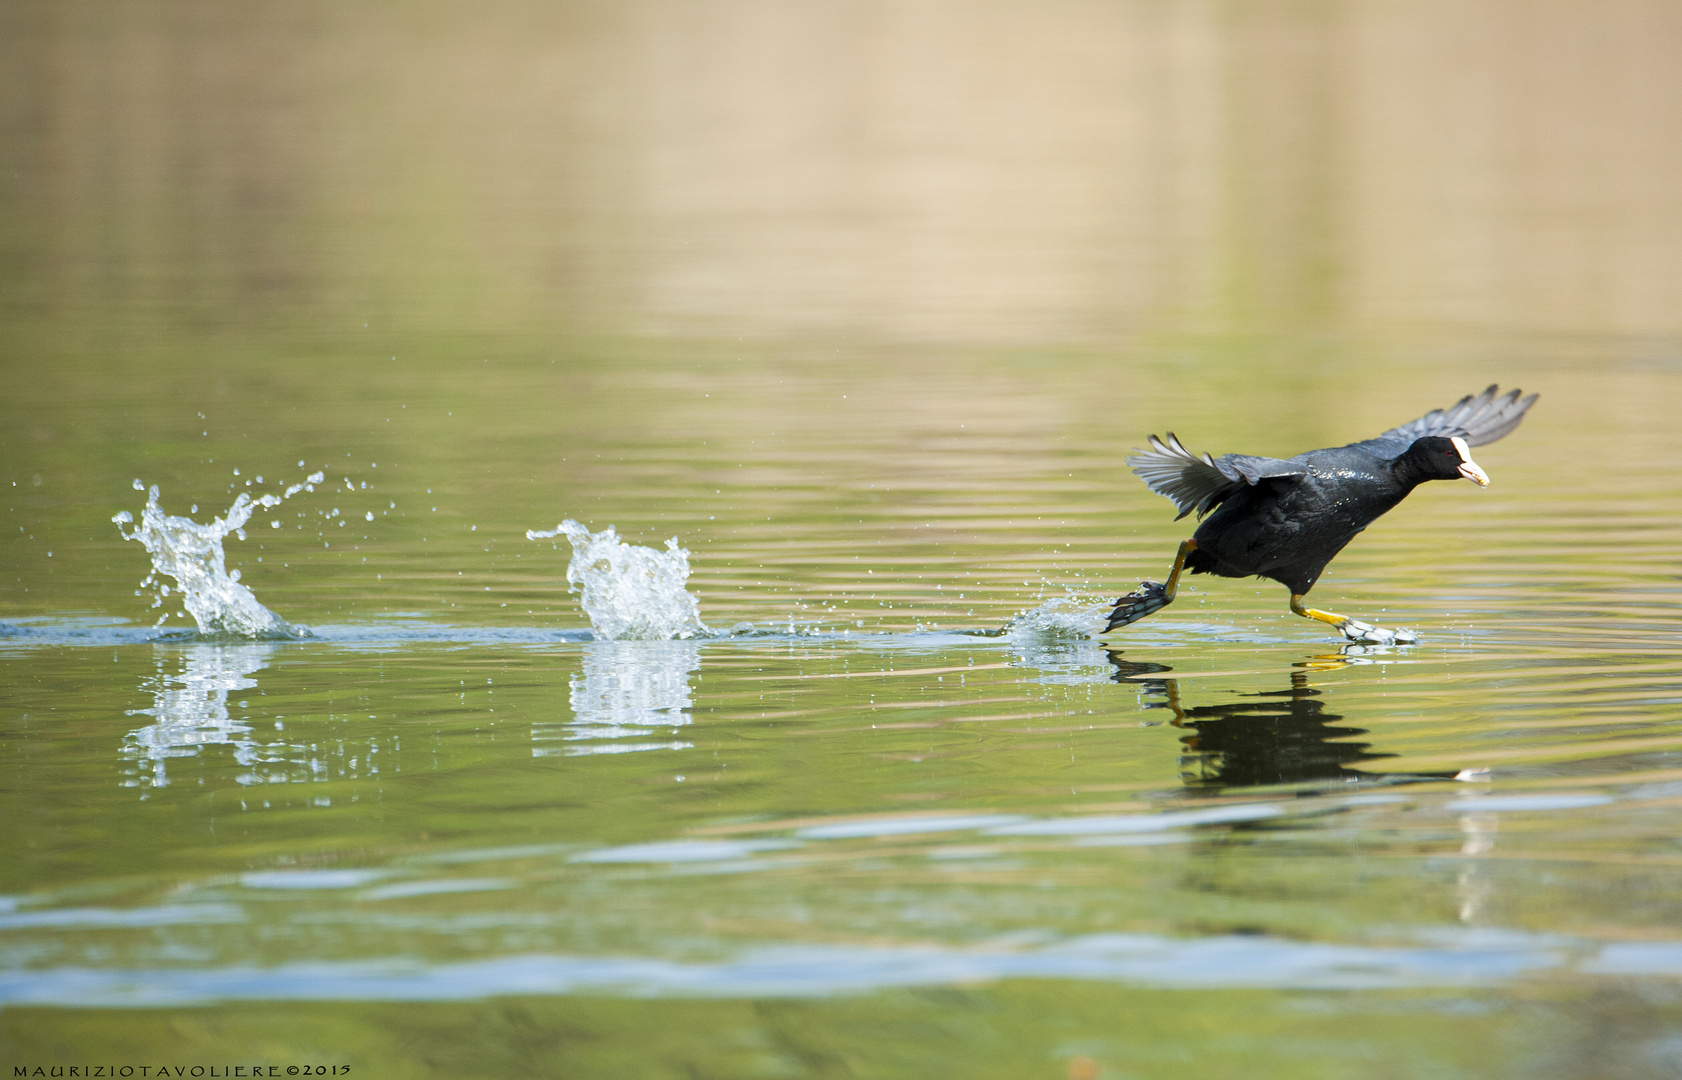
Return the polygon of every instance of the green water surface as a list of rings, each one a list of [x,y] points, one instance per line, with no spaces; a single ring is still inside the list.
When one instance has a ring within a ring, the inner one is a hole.
[[[0,302],[0,1067],[338,1068],[363,1077],[1661,1077],[1682,1075],[1682,427],[1677,241],[1675,20],[1663,9],[1453,9],[1323,5],[724,6],[507,4],[482,17],[436,8],[19,5],[4,15]],[[1368,437],[1496,382],[1542,396],[1516,433],[1475,453],[1493,485],[1429,484],[1357,539],[1314,588],[1316,605],[1420,633],[1414,648],[1358,648],[1290,612],[1276,582],[1187,578],[1173,607],[1105,638],[1004,631],[1022,612],[1091,609],[1165,570],[1192,527],[1126,469],[1128,449],[1172,428],[1193,450],[1283,455]],[[226,555],[261,601],[314,635],[283,643],[201,639],[110,520],[158,484],[165,510],[205,520],[320,469],[325,481],[255,519]],[[681,542],[711,639],[600,642],[565,582],[567,544],[525,538],[570,517],[651,548]]]

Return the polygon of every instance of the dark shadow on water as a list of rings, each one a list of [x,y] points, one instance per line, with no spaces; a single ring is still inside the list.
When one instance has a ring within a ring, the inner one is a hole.
[[[1140,685],[1157,700],[1146,702],[1145,708],[1170,710],[1174,726],[1184,729],[1181,774],[1186,787],[1213,794],[1231,788],[1269,785],[1394,784],[1452,779],[1456,773],[1390,773],[1358,766],[1397,755],[1374,751],[1370,742],[1354,741],[1368,734],[1367,729],[1338,725],[1345,717],[1329,711],[1324,692],[1309,685],[1307,671],[1292,672],[1288,689],[1240,694],[1238,700],[1226,704],[1183,706],[1177,679],[1162,676],[1171,669],[1162,664],[1127,660],[1110,650],[1114,681]],[[1307,666],[1324,669],[1333,658],[1319,657]]]

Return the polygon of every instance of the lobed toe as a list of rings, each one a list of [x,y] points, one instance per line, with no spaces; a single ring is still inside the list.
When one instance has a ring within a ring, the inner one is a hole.
[[[1418,637],[1415,632],[1403,629],[1390,629],[1354,619],[1347,619],[1337,628],[1348,640],[1357,644],[1374,645],[1409,645],[1418,643]]]
[[[1167,606],[1170,600],[1165,594],[1165,587],[1163,583],[1145,580],[1136,590],[1119,598],[1109,616],[1106,631],[1135,622]]]

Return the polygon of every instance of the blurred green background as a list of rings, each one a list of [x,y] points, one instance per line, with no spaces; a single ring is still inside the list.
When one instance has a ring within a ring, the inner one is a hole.
[[[1160,516],[1118,460],[1146,432],[1174,425],[1200,449],[1285,453],[1362,436],[1496,380],[1542,390],[1608,431],[1639,471],[1665,438],[1682,332],[1682,11],[1663,2],[1513,4],[1440,2],[674,3],[17,3],[0,10],[0,482],[12,487],[0,545],[0,598],[17,614],[112,609],[136,567],[107,522],[136,477],[162,484],[168,510],[226,499],[232,466],[271,477],[299,457],[385,494],[384,539],[421,544],[418,517],[504,537],[583,513],[634,538],[764,525],[725,485],[901,492],[909,510],[956,466],[983,488],[999,468],[1115,491],[1121,523]],[[315,594],[321,554],[297,553],[290,566],[302,611],[318,618],[347,608]],[[1074,433],[1113,432],[1115,460],[1047,461]],[[472,602],[396,566],[430,612]],[[853,470],[815,467],[866,448]],[[862,520],[844,500],[828,506],[837,522]]]

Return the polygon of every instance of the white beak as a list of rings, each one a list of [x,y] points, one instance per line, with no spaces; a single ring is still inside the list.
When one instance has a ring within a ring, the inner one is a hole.
[[[1460,437],[1453,437],[1452,441],[1461,456],[1462,462],[1458,469],[1459,474],[1466,479],[1470,480],[1482,487],[1488,487],[1490,483],[1488,476],[1470,457],[1469,448],[1465,440]]]

